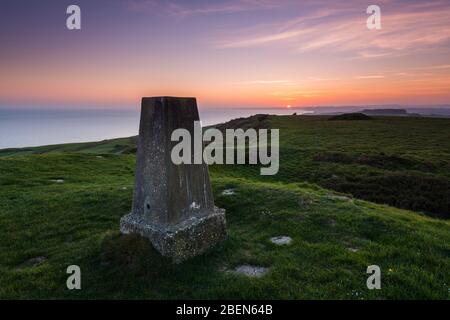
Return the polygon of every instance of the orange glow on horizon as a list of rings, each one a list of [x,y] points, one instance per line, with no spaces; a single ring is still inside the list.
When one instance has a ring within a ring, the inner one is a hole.
[[[21,37],[7,36],[0,64],[0,106],[15,103],[42,105],[46,103],[108,105],[134,105],[144,96],[196,96],[201,107],[274,107],[285,108],[306,106],[380,104],[450,104],[450,7],[438,3],[417,5],[412,2],[383,11],[383,28],[377,31],[368,31],[365,24],[365,11],[355,12],[353,1],[319,12],[299,9],[310,7],[309,3],[293,2],[292,7],[277,4],[280,16],[271,14],[269,9],[253,10],[249,8],[239,14],[229,13],[225,15],[213,10],[189,10],[193,4],[183,0],[179,5],[186,7],[182,16],[169,15],[161,6],[162,12],[137,12],[121,7],[111,14],[128,22],[115,25],[111,17],[79,33],[69,33],[64,29],[54,30],[53,23],[58,24],[59,16],[47,29],[31,28],[30,34],[22,35],[12,15],[7,25],[12,27],[8,34],[16,30]],[[227,26],[211,24],[211,15],[221,15]],[[258,19],[246,20],[244,14],[261,15]],[[47,31],[57,33],[58,37],[51,41]],[[152,27],[157,19],[158,33]]]

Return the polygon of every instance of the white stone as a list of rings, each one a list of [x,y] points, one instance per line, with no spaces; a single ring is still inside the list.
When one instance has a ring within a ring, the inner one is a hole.
[[[352,202],[353,200],[353,199],[347,196],[337,195],[328,195],[327,198],[331,200],[335,200],[348,202]]]
[[[230,195],[234,195],[235,193],[234,189],[227,189],[223,191],[222,194],[222,195],[226,195],[226,196]]]
[[[287,245],[291,243],[292,242],[292,238],[288,236],[280,236],[276,237],[273,237],[269,240],[273,243],[277,245]]]
[[[246,265],[240,265],[242,266],[238,266],[234,269],[234,273],[240,274],[251,277],[261,277],[268,272],[268,268],[256,266]]]

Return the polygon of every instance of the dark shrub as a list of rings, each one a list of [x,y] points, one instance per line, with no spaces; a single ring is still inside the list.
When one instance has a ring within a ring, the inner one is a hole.
[[[330,162],[348,164],[358,164],[365,165],[381,169],[392,170],[413,170],[430,172],[437,168],[432,163],[418,160],[399,157],[382,153],[376,154],[365,154],[357,156],[339,152],[322,152],[317,154],[313,158],[314,161]]]
[[[450,219],[450,182],[447,178],[425,175],[402,173],[387,173],[387,174],[375,176],[363,176],[348,178],[344,180],[338,180],[334,179],[322,182],[324,186],[341,192],[350,193],[358,198],[415,211],[422,211],[429,215],[441,218]]]
[[[362,113],[346,113],[344,114],[333,116],[328,119],[329,121],[344,120],[372,120],[373,118]]]
[[[345,163],[350,164],[348,163],[353,163],[354,161],[353,157],[349,155],[344,153],[334,152],[321,152],[323,153],[316,154],[313,159],[316,161],[328,162]]]

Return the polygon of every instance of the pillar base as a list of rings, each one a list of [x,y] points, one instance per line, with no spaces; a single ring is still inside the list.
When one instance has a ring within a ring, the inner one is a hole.
[[[201,254],[211,247],[226,239],[227,235],[226,230],[225,209],[215,207],[214,212],[208,215],[201,217],[193,217],[176,225],[165,227],[152,225],[140,220],[136,215],[130,214],[123,216],[120,221],[120,231],[124,234],[136,233],[149,239],[155,248],[164,256],[171,258],[175,263],[179,263],[189,258]]]

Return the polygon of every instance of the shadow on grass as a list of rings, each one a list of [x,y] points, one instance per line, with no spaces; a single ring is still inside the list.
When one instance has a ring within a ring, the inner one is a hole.
[[[174,264],[171,259],[164,257],[154,248],[148,239],[137,235],[122,235],[115,232],[106,234],[95,252],[78,262],[83,271],[83,279],[84,287],[82,292],[71,292],[71,298],[137,299],[172,299],[211,298],[216,296],[219,284],[223,282],[224,273],[219,271],[219,267],[225,258],[223,254],[228,251],[225,244],[220,244],[204,254],[188,260],[180,264]]]
[[[152,245],[148,239],[134,234],[129,235],[115,234],[110,234],[105,237],[101,245],[101,249],[100,256],[101,266],[113,269],[118,269],[137,276],[157,276],[166,275],[174,272],[177,266],[172,263],[170,259],[162,256]]]

